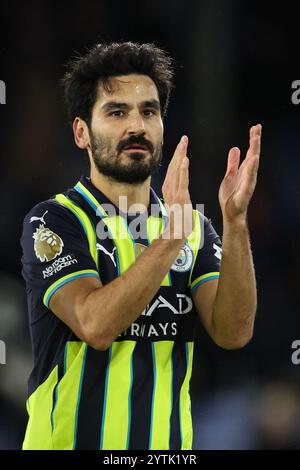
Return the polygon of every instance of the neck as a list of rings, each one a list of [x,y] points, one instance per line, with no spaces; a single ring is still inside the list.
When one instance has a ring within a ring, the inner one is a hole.
[[[135,211],[144,212],[146,207],[148,208],[150,200],[150,190],[151,176],[145,182],[138,184],[120,183],[112,180],[106,176],[100,173],[92,166],[90,174],[90,178],[93,185],[99,190],[115,205],[121,210],[129,213],[134,211],[127,210],[134,204],[137,204],[141,206],[140,208],[135,207]]]

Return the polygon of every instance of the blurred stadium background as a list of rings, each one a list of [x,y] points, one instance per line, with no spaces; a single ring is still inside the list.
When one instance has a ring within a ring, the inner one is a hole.
[[[1,204],[0,299],[0,338],[7,344],[7,365],[0,365],[0,449],[20,449],[27,419],[25,409],[27,379],[32,367],[25,290],[21,274],[19,242],[24,214],[35,204],[74,184],[80,175],[87,172],[86,158],[74,145],[62,104],[58,82],[64,71],[63,65],[74,50],[82,52],[96,42],[127,40],[156,43],[170,52],[176,62],[176,84],[165,123],[164,165],[162,173],[154,179],[154,188],[160,189],[169,159],[180,136],[186,132],[190,140],[192,202],[205,204],[205,211],[221,234],[222,224],[217,196],[219,185],[225,171],[228,148],[234,145],[247,149],[248,127],[259,122],[263,125],[262,159],[256,192],[250,208],[249,220],[257,277],[259,301],[254,339],[241,351],[225,351],[214,345],[199,324],[191,392],[196,449],[300,449],[300,366],[291,364],[292,342],[300,337],[299,299],[300,191],[300,107],[291,102],[292,82],[300,78],[299,55],[299,19],[295,3],[285,2],[276,6],[267,2],[244,2],[231,0],[165,1],[154,0],[132,1],[66,1],[57,3],[44,0],[24,2],[13,0],[1,2],[0,79],[6,82],[8,104],[0,106]]]

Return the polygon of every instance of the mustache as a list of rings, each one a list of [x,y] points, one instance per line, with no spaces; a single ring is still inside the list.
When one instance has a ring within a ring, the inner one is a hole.
[[[118,154],[122,152],[126,146],[135,144],[144,146],[152,153],[154,152],[154,148],[153,144],[144,137],[142,136],[131,136],[126,140],[120,141],[117,147],[117,150]]]

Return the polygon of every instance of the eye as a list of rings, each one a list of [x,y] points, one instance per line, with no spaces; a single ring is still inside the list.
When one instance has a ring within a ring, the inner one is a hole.
[[[120,110],[116,110],[114,111],[110,113],[109,112],[109,116],[117,117],[121,117],[124,116],[125,112],[124,114],[124,111]]]
[[[156,114],[155,113],[153,110],[149,109],[145,109],[143,112],[143,113],[146,117],[150,117]]]

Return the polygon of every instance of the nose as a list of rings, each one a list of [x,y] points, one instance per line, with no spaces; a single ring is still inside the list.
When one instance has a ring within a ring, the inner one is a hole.
[[[137,113],[132,113],[129,120],[128,129],[128,134],[131,135],[136,134],[140,135],[144,135],[146,131],[145,127],[145,123],[143,118],[139,112],[135,112]]]

